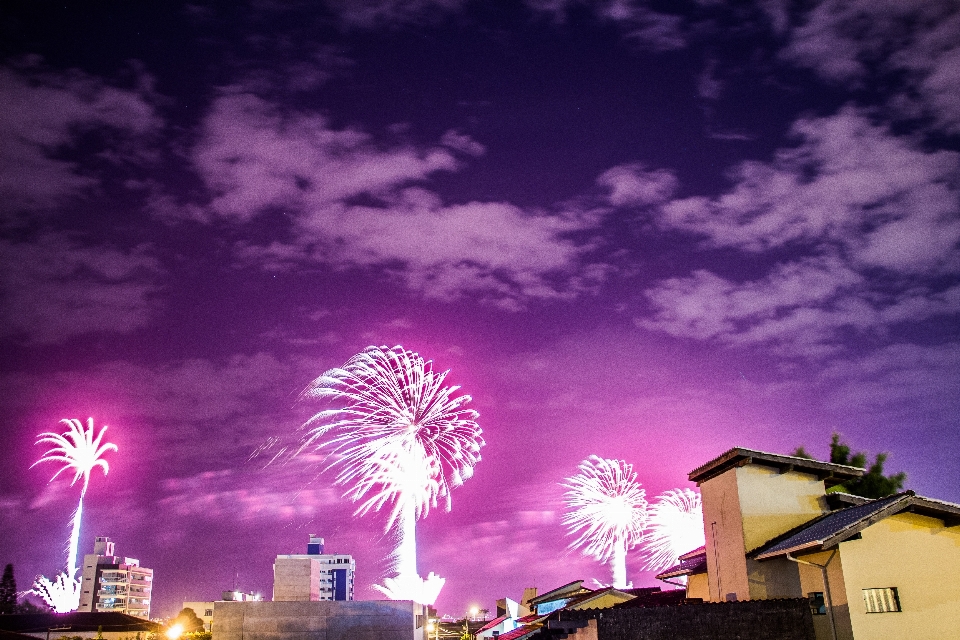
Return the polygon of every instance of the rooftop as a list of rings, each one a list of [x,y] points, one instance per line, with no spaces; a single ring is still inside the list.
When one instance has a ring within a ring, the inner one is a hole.
[[[865,528],[884,518],[906,511],[940,519],[948,526],[960,526],[960,505],[918,496],[912,490],[898,494],[857,504],[828,513],[769,541],[750,553],[751,557],[761,560],[800,551],[826,549],[852,538]]]
[[[699,484],[731,469],[749,464],[755,464],[777,468],[781,473],[796,471],[813,475],[826,482],[829,487],[862,476],[865,471],[861,468],[818,461],[800,457],[779,455],[737,447],[727,451],[716,458],[695,469],[688,474],[689,480]]]

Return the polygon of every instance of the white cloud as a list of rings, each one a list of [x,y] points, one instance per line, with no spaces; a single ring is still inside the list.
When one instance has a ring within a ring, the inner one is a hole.
[[[83,175],[76,163],[57,157],[63,148],[75,142],[78,131],[103,128],[113,129],[125,137],[143,136],[161,125],[151,106],[139,94],[107,86],[98,80],[77,71],[58,74],[41,72],[33,65],[22,69],[0,68],[0,167],[0,210],[7,215],[52,208],[67,197],[99,183],[99,179],[91,175]],[[107,154],[118,159],[137,151],[117,145]]]
[[[131,333],[149,322],[156,307],[155,298],[160,289],[156,281],[160,268],[146,246],[125,251],[109,246],[81,246],[62,235],[49,234],[34,242],[0,241],[0,260],[4,265],[0,284],[5,300],[0,316],[0,336],[24,336],[31,342],[54,343],[79,335],[95,333]]]
[[[737,182],[731,191],[716,198],[694,197],[677,200],[663,206],[662,224],[707,236],[709,244],[756,252],[808,243],[838,246],[862,267],[881,267],[899,272],[931,272],[958,268],[956,244],[960,237],[960,193],[955,177],[960,169],[960,154],[948,151],[926,152],[908,139],[894,136],[849,107],[833,117],[797,120],[792,133],[801,140],[798,147],[781,150],[772,163],[745,162],[732,173]]]
[[[597,180],[597,184],[610,190],[608,198],[611,205],[616,206],[632,205],[639,206],[662,204],[672,196],[677,186],[677,180],[673,173],[665,169],[647,170],[642,164],[627,164],[614,167],[601,174]]]
[[[281,210],[290,224],[278,229],[273,241],[239,242],[235,248],[241,264],[257,264],[268,270],[284,270],[306,262],[320,262],[337,267],[382,268],[414,290],[448,301],[468,294],[508,308],[516,308],[529,299],[568,298],[593,288],[606,276],[606,265],[582,265],[585,254],[594,247],[586,240],[573,241],[573,234],[596,228],[599,214],[581,211],[546,212],[525,210],[504,202],[473,202],[445,205],[436,194],[416,184],[426,181],[434,172],[456,170],[459,163],[447,148],[379,148],[368,134],[355,130],[332,130],[319,115],[281,114],[262,99],[249,95],[229,95],[218,100],[204,124],[204,135],[194,154],[197,167],[215,195],[209,207],[214,214],[242,225],[269,210]],[[475,155],[484,151],[479,143],[453,130],[442,136],[444,144]],[[359,195],[372,200],[377,204],[357,204]]]
[[[908,107],[916,94],[921,108],[932,115],[937,126],[948,132],[960,132],[960,73],[960,5],[954,2],[932,2],[928,0],[823,0],[803,15],[802,22],[789,33],[789,43],[781,54],[784,59],[813,69],[823,77],[834,82],[860,84],[886,75],[884,82],[889,83],[891,74],[904,74],[905,90],[892,104],[901,108]],[[769,12],[783,28],[782,8],[776,3],[766,3]]]

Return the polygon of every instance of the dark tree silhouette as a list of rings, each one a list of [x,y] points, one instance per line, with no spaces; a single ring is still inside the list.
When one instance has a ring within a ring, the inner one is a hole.
[[[175,618],[175,622],[182,625],[185,633],[197,632],[201,632],[205,630],[204,623],[202,619],[198,617],[195,611],[191,608],[188,607],[181,610]]]
[[[13,566],[12,564],[7,564],[0,579],[0,614],[13,614],[17,612],[17,592]]]
[[[851,455],[851,450],[849,446],[841,441],[839,433],[833,433],[830,447],[830,462],[862,468],[866,469],[866,473],[860,478],[832,487],[829,491],[839,491],[874,499],[889,496],[901,490],[906,479],[906,472],[901,472],[888,476],[884,475],[884,465],[888,457],[888,453],[878,453],[873,463],[867,466],[867,453],[859,452]],[[814,458],[801,446],[796,449],[792,455],[812,459]]]

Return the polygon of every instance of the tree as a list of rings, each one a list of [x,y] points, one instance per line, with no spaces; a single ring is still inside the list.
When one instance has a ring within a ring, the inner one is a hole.
[[[203,620],[197,616],[196,612],[191,608],[188,607],[181,610],[173,621],[182,625],[184,633],[201,632],[205,630],[205,628]]]
[[[13,614],[17,612],[17,592],[13,566],[12,564],[7,564],[0,579],[0,614]]]
[[[878,453],[873,463],[867,466],[867,453],[859,452],[851,455],[851,448],[840,440],[840,434],[835,432],[832,436],[830,447],[830,462],[867,469],[866,473],[857,479],[832,487],[829,491],[840,491],[873,499],[885,497],[896,493],[902,488],[907,476],[905,472],[900,472],[888,476],[884,475],[884,465],[888,457],[888,453]],[[813,459],[802,446],[794,451],[793,456]]]

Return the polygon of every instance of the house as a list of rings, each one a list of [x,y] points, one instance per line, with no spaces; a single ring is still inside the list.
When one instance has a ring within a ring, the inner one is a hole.
[[[706,545],[681,557],[679,564],[657,576],[662,579],[688,576],[688,595],[711,603],[805,597],[809,599],[817,640],[865,640],[897,638],[916,640],[952,637],[960,625],[960,505],[918,496],[911,491],[875,500],[839,493],[828,493],[826,489],[862,475],[863,469],[735,447],[689,473],[689,479],[701,487]]]
[[[159,632],[160,625],[137,616],[116,612],[89,612],[76,611],[62,614],[50,613],[12,614],[0,616],[0,631],[24,635],[45,640],[57,640],[63,637],[92,639],[101,637],[105,640],[134,640]]]

